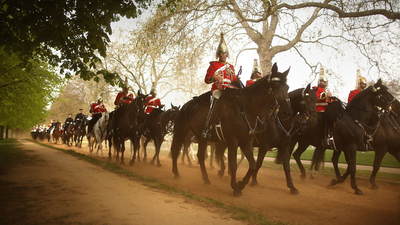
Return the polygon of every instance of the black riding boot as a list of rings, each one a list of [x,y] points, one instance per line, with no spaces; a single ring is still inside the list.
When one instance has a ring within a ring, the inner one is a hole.
[[[324,126],[323,130],[324,128],[323,134],[324,134],[322,142],[322,146],[326,148],[328,148],[332,146],[333,139],[330,134],[330,127],[327,121],[324,121]]]
[[[209,111],[207,117],[205,127],[202,134],[203,138],[207,138],[211,137],[211,134],[212,126],[217,115],[216,104],[218,100],[219,99],[215,99],[217,98],[212,97]]]

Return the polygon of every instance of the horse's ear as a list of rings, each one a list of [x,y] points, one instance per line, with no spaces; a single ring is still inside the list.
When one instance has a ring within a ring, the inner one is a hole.
[[[306,91],[309,92],[311,87],[311,83],[309,83],[306,88]]]
[[[137,93],[139,95],[137,96],[141,95],[141,93],[140,88]]]
[[[273,75],[274,74],[278,72],[278,68],[277,63],[274,63],[271,71]]]
[[[291,67],[289,67],[283,74],[286,78],[289,72]]]
[[[382,86],[382,82],[381,78],[379,78],[376,84],[376,85],[381,86]]]
[[[171,102],[170,105],[171,103],[171,108],[173,108],[173,104]]]

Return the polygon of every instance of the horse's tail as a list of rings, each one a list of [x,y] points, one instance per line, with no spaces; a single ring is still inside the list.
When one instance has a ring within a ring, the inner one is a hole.
[[[309,168],[317,167],[317,168],[323,164],[324,163],[325,153],[326,149],[322,150],[318,148],[316,148],[313,155],[311,163],[311,167]]]
[[[277,164],[283,164],[283,156],[282,152],[280,148],[278,148],[277,153],[277,155],[274,162]]]

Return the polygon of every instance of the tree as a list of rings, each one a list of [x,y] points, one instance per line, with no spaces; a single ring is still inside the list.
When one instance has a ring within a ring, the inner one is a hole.
[[[113,34],[110,24],[119,20],[121,16],[129,18],[135,18],[145,9],[151,4],[152,0],[78,0],[66,0],[62,1],[56,0],[34,0],[30,1],[22,0],[3,0],[0,4],[0,32],[1,46],[7,51],[18,53],[24,63],[29,63],[34,56],[41,56],[41,60],[46,60],[51,66],[60,66],[60,72],[68,77],[72,76],[69,71],[76,71],[84,80],[88,80],[100,74],[102,74],[107,82],[113,84],[117,81],[115,73],[104,70],[95,72],[89,68],[96,68],[96,64],[101,61],[99,56],[105,57],[107,44],[110,40],[109,35]],[[160,0],[158,5],[173,9],[175,0]]]
[[[201,79],[196,72],[201,64],[200,62],[204,53],[196,49],[196,43],[200,42],[201,37],[186,37],[181,33],[171,33],[173,24],[157,24],[158,17],[162,16],[163,11],[159,11],[158,14],[151,14],[147,20],[137,23],[138,27],[128,33],[121,30],[114,36],[115,41],[111,42],[107,52],[107,56],[103,61],[102,68],[116,72],[129,79],[129,83],[133,91],[139,90],[143,93],[148,94],[152,88],[156,88],[161,99],[167,96],[175,96],[177,100],[187,99],[195,95],[208,89],[202,80],[205,74],[201,74]]]
[[[90,115],[89,111],[91,103],[96,102],[99,97],[103,97],[103,102],[107,109],[107,110],[112,111],[114,107],[113,103],[115,98],[115,90],[110,84],[106,83],[104,79],[100,75],[99,78],[100,80],[97,82],[93,80],[85,81],[77,76],[75,76],[68,80],[67,84],[62,88],[61,92],[51,105],[49,111],[49,115],[47,118],[47,123],[55,119],[59,119],[62,124],[71,112],[74,119],[79,109],[83,109],[83,113],[86,115]]]
[[[53,68],[47,64],[38,60],[32,60],[29,67],[22,66],[17,54],[10,54],[4,51],[0,50],[0,114],[2,115],[0,118],[0,125],[15,128],[30,128],[36,124],[43,123],[48,113],[47,109],[48,103],[54,99],[54,94],[56,94],[61,85],[63,80],[55,73]]]
[[[158,22],[167,24],[171,21],[181,24],[177,31],[185,33],[189,36],[193,34],[201,35],[204,40],[208,40],[210,44],[215,45],[218,41],[217,37],[221,31],[225,32],[227,41],[229,46],[240,46],[232,49],[236,56],[247,50],[256,50],[259,56],[262,69],[265,75],[271,69],[273,58],[286,52],[294,52],[310,69],[311,80],[316,78],[320,66],[325,66],[333,75],[335,66],[329,63],[336,57],[345,57],[349,55],[349,51],[353,51],[362,56],[369,64],[368,73],[380,73],[392,76],[400,71],[389,66],[388,59],[399,59],[397,52],[400,46],[400,42],[397,38],[400,34],[399,20],[400,16],[400,5],[397,0],[376,0],[372,1],[360,0],[343,1],[339,0],[309,1],[280,1],[276,0],[250,1],[226,0],[219,1],[211,0],[184,0],[177,5],[177,9],[170,13],[166,13]],[[314,57],[315,52],[326,52],[323,60],[320,55]]]

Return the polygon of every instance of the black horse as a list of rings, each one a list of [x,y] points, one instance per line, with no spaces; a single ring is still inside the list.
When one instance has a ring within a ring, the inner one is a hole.
[[[305,88],[298,89],[289,93],[290,102],[293,113],[289,119],[285,121],[281,120],[279,116],[269,124],[265,122],[263,130],[256,135],[256,140],[253,146],[258,146],[259,148],[257,160],[256,169],[252,177],[252,185],[257,185],[257,174],[262,165],[265,156],[268,150],[274,147],[278,148],[278,152],[275,163],[283,163],[283,166],[287,182],[287,187],[290,187],[290,194],[299,194],[298,190],[294,187],[290,172],[290,157],[294,146],[297,132],[301,127],[315,127],[317,124],[317,120],[316,103],[318,98],[314,91],[310,88],[310,84]],[[265,117],[261,119],[265,121]]]
[[[117,152],[116,160],[119,161],[119,153],[121,153],[120,161],[122,165],[124,162],[125,141],[129,138],[133,145],[134,151],[131,157],[130,164],[131,165],[135,164],[136,154],[139,148],[138,122],[138,116],[144,116],[144,110],[145,100],[147,96],[142,94],[139,90],[136,97],[132,102],[125,104],[124,103],[121,107],[114,111],[113,120],[113,127],[114,133],[112,142],[114,147]]]
[[[380,168],[381,163],[384,156],[388,152],[396,158],[400,163],[400,102],[393,97],[393,103],[386,108],[386,110],[380,118],[380,125],[376,132],[373,136],[373,141],[370,143],[375,153],[373,168],[369,181],[372,185],[371,188],[375,190],[379,188],[378,187],[375,181],[376,175]]]
[[[161,109],[157,108],[153,109],[151,113],[147,116],[144,122],[142,130],[146,130],[146,133],[144,135],[145,139],[143,145],[142,144],[144,156],[143,161],[146,161],[147,155],[146,148],[148,143],[153,140],[155,148],[155,154],[149,164],[153,165],[155,160],[157,160],[157,166],[160,167],[162,166],[159,159],[159,155],[162,143],[166,134],[173,132],[173,128],[176,117],[179,111],[179,107],[171,104],[171,108],[165,111]]]
[[[393,102],[393,96],[388,92],[388,88],[382,84],[380,78],[377,83],[369,87],[358,94],[350,101],[345,110],[341,110],[341,114],[337,115],[332,133],[335,152],[333,153],[332,162],[334,166],[337,180],[332,180],[332,185],[344,182],[348,175],[351,175],[351,186],[355,191],[355,195],[365,195],[358,187],[355,180],[356,168],[356,154],[357,150],[361,150],[363,145],[365,145],[366,137],[370,137],[379,130],[380,122],[380,113],[377,107],[385,109]],[[344,152],[347,164],[348,164],[347,170],[343,176],[341,176],[338,167],[338,157],[342,151]],[[314,164],[319,164],[323,157],[319,157],[324,154],[316,150],[313,154],[319,154],[319,156],[313,156]],[[328,107],[325,111],[328,112]]]
[[[189,165],[192,165],[189,154],[189,149],[192,143],[198,143],[196,136],[194,135],[192,131],[189,131],[185,138],[184,137],[183,145],[181,161],[181,164],[185,165],[185,157],[187,160]],[[214,157],[217,143],[209,141],[207,142],[207,146],[210,146],[210,168],[213,169],[214,169],[213,162]],[[207,152],[206,151],[205,158],[206,160],[208,156]]]
[[[82,120],[78,123],[76,123],[75,128],[74,134],[74,138],[75,146],[81,148],[82,146],[83,137],[87,136],[86,135],[87,118],[85,115]]]
[[[223,138],[228,147],[228,154],[229,166],[231,173],[231,187],[233,188],[235,197],[240,195],[242,190],[248,182],[255,168],[255,161],[253,155],[253,140],[257,127],[258,115],[262,113],[267,113],[272,118],[277,112],[284,121],[289,118],[292,113],[287,91],[289,87],[286,83],[286,78],[289,70],[283,73],[278,72],[277,64],[274,64],[270,75],[264,77],[251,86],[241,89],[227,89],[221,96],[218,103],[219,119],[221,128],[219,136]],[[173,140],[171,146],[171,152],[173,163],[173,171],[175,178],[179,177],[177,165],[177,161],[183,141],[189,130],[192,130],[198,141],[198,151],[197,155],[200,165],[203,180],[206,184],[210,183],[204,162],[207,139],[202,138],[202,134],[209,108],[210,91],[197,98],[195,98],[185,104],[180,111],[176,120]],[[249,169],[246,175],[241,182],[236,182],[237,158],[237,148],[240,146],[249,162]],[[215,129],[212,132],[211,141],[220,142]]]

